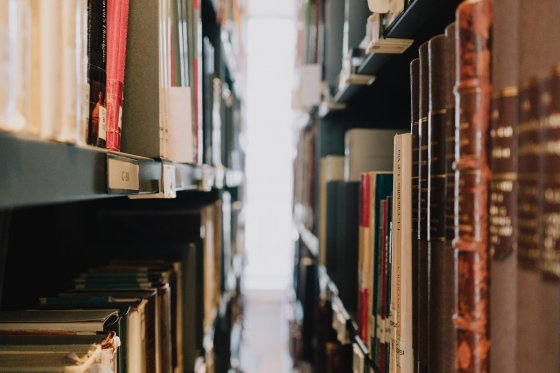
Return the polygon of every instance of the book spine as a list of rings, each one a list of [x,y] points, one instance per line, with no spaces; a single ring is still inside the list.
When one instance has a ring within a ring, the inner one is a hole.
[[[446,169],[446,143],[448,126],[446,122],[449,118],[447,114],[447,74],[449,69],[447,65],[448,60],[446,50],[447,46],[445,35],[438,35],[429,40],[429,110],[428,123],[429,144],[428,153],[430,206],[430,247],[429,270],[429,322],[430,326],[428,360],[429,364],[428,371],[445,373],[454,370],[453,362],[446,358],[452,355],[454,327],[452,320],[454,298],[453,279],[453,259],[452,252],[446,245],[446,182],[447,178]]]
[[[429,175],[428,159],[429,137],[428,117],[429,103],[429,74],[428,43],[426,42],[420,46],[419,52],[420,56],[419,103],[420,143],[420,152],[419,159],[420,163],[419,178],[419,229],[418,260],[417,264],[418,268],[417,293],[418,291],[418,345],[418,372],[423,373],[428,373],[429,332],[430,332],[428,311],[429,303],[429,224],[429,191],[428,187]]]
[[[419,59],[415,58],[410,65],[411,93],[411,124],[412,146],[412,169],[411,173],[412,177],[412,250],[412,285],[414,290],[412,291],[413,313],[413,338],[412,342],[414,359],[414,366],[417,366],[417,354],[418,350],[417,343],[417,325],[418,327],[417,306],[418,301],[416,288],[417,288],[418,267],[416,264],[418,260],[419,218],[419,192],[419,170],[420,164],[419,160],[420,154],[419,121]]]
[[[106,108],[106,80],[107,46],[107,0],[89,0],[88,5],[88,79],[90,87],[89,106],[88,144],[103,147],[106,145],[106,123],[107,119]]]
[[[365,274],[367,266],[367,256],[366,252],[369,248],[369,244],[370,206],[370,176],[366,173],[361,174],[360,193],[360,230],[358,274],[358,286],[358,330],[360,338],[368,345],[368,329],[367,325],[368,311],[368,304]]]
[[[453,89],[456,78],[455,31],[455,23],[451,23],[445,30],[446,40],[446,60],[447,73],[445,79],[445,93],[447,97],[446,104],[446,124],[445,165],[446,182],[445,191],[445,260],[444,269],[446,273],[444,277],[451,279],[455,279],[454,253],[452,242],[455,236],[455,231],[456,227],[454,218],[455,210],[455,171],[454,167],[455,157],[455,100]],[[454,281],[448,281],[443,285],[442,292],[447,295],[442,301],[441,307],[446,316],[443,321],[446,326],[440,328],[448,331],[441,337],[448,341],[448,347],[445,356],[438,357],[437,364],[444,371],[453,371],[455,367],[455,350],[454,346],[455,336],[455,332],[452,317],[455,304],[455,296]]]
[[[108,5],[107,18],[108,22],[107,33],[108,37],[107,46],[107,130],[106,148],[119,152],[121,143],[122,113],[124,79],[126,52],[128,21],[129,0],[108,0]]]
[[[560,281],[560,180],[559,175],[560,155],[558,151],[558,145],[560,138],[560,66],[551,71],[541,86],[541,141],[540,141],[542,152],[539,174],[542,175],[541,190],[540,194],[543,199],[541,216],[542,220],[542,234],[540,246],[543,250],[541,267],[546,276]]]
[[[456,86],[456,122],[458,147],[456,145],[456,170],[458,209],[456,213],[456,220],[458,224],[458,236],[454,239],[457,295],[454,321],[457,332],[456,339],[456,371],[464,373],[481,373],[488,372],[488,355],[490,344],[488,333],[488,230],[488,185],[490,174],[486,149],[489,125],[491,93],[490,79],[490,31],[492,19],[492,6],[490,0],[476,0],[462,3],[457,10],[456,48],[459,74]]]

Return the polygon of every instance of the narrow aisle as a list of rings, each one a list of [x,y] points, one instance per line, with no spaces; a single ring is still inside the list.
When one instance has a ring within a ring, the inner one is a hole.
[[[246,300],[244,322],[244,332],[241,350],[241,367],[243,373],[284,373],[291,372],[291,360],[288,349],[288,324],[286,316],[286,299],[284,291],[247,291],[245,294]]]

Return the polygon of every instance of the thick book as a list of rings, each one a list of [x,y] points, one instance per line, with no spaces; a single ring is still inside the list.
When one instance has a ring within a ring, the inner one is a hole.
[[[491,93],[490,78],[490,31],[492,20],[492,3],[487,0],[463,2],[457,9],[457,58],[459,71],[456,88],[457,102],[456,115],[460,124],[458,128],[456,170],[458,209],[455,216],[458,223],[457,235],[453,243],[455,251],[456,282],[456,305],[454,319],[456,330],[456,372],[487,372],[489,368],[488,363],[488,355],[490,347],[488,317],[489,306],[488,249],[488,186],[490,173],[488,164],[487,145],[489,130]]]
[[[345,155],[344,178],[347,181],[360,181],[360,177],[361,173],[372,171],[391,171],[392,167],[392,163],[393,145],[392,140],[395,134],[399,132],[395,130],[365,129],[349,129],[345,135]]]
[[[107,310],[34,310],[15,312],[0,312],[0,334],[7,335],[46,334],[94,334],[118,330],[118,310]]]
[[[0,352],[0,370],[6,372],[61,372],[70,373],[96,371],[114,371],[115,369],[113,362],[113,350],[103,346],[112,342],[95,340],[93,344],[87,341],[77,344],[30,345],[26,344],[22,345],[3,345]],[[118,350],[115,346],[114,351]]]
[[[412,243],[415,239],[410,236],[412,220],[412,134],[395,135],[394,146],[395,151],[394,158],[393,201],[392,248],[392,270],[390,307],[391,311],[391,322],[393,329],[391,347],[391,360],[390,373],[402,373],[413,372],[414,361],[412,348],[413,336],[413,303],[412,270],[413,266],[412,259]]]
[[[420,172],[420,142],[419,99],[420,92],[419,89],[419,77],[420,71],[419,58],[415,58],[410,65],[410,78],[411,84],[410,88],[411,102],[411,125],[412,147],[412,168],[411,172],[412,192],[412,225],[411,229],[412,249],[412,279],[412,284],[414,291],[412,291],[413,311],[413,336],[412,345],[414,357],[414,367],[417,367],[418,357],[418,335],[417,331],[418,325],[418,298],[417,286],[418,282],[418,268],[417,264],[418,260],[419,230],[420,218],[419,220],[420,202],[420,182],[419,178]]]
[[[490,329],[491,343],[489,362],[492,372],[501,373],[516,373],[517,328],[510,327],[517,324],[517,255],[516,251],[518,230],[517,215],[518,182],[517,178],[518,166],[517,162],[518,154],[517,144],[518,132],[518,50],[520,29],[519,24],[519,0],[496,0],[494,4],[494,14],[492,38],[492,90],[493,94],[490,135],[490,166],[492,173],[489,189],[489,252],[491,256],[490,275]]]
[[[343,180],[344,170],[344,157],[332,155],[334,156],[321,157],[320,172],[319,199],[319,228],[319,262],[324,265],[326,265],[327,255],[326,245],[327,237],[327,216],[328,212],[327,195],[327,183],[331,181],[339,181]]]
[[[107,119],[106,128],[106,147],[111,150],[119,151],[121,142],[122,116],[123,95],[127,40],[128,22],[129,0],[107,0],[107,65],[106,98]]]
[[[452,248],[446,244],[446,201],[447,195],[446,181],[448,177],[446,173],[446,154],[447,136],[454,136],[454,132],[448,133],[448,126],[446,122],[449,118],[447,111],[448,106],[447,79],[448,68],[447,37],[442,34],[434,37],[428,42],[429,56],[429,113],[428,117],[429,137],[428,160],[429,174],[428,185],[430,197],[429,216],[430,243],[429,286],[429,323],[430,327],[428,359],[429,364],[428,368],[429,372],[440,373],[445,373],[454,369],[455,363],[451,358],[454,354],[454,327],[452,319],[455,304],[453,280],[454,258]]]
[[[429,315],[429,271],[430,253],[429,240],[429,210],[430,206],[429,195],[429,162],[428,158],[429,140],[428,112],[429,108],[429,64],[428,41],[419,47],[419,108],[418,112],[419,132],[419,203],[418,220],[419,224],[418,257],[417,265],[418,269],[417,290],[418,326],[417,330],[418,336],[418,367],[419,373],[428,373],[428,362],[430,334]]]

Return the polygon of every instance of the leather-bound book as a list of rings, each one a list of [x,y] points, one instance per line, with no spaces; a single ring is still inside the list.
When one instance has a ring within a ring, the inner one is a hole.
[[[429,141],[428,126],[429,94],[429,74],[428,41],[420,46],[419,52],[420,56],[419,112],[420,134],[420,144],[419,197],[420,201],[419,206],[419,232],[418,255],[418,278],[417,282],[418,286],[418,302],[417,306],[418,310],[418,368],[418,372],[423,373],[428,373],[429,333],[430,332],[428,311],[429,301],[429,246],[428,242],[429,238],[429,202],[428,183],[429,179],[428,154]]]
[[[417,301],[417,286],[418,266],[416,265],[418,261],[419,225],[419,173],[420,162],[419,161],[420,153],[419,120],[419,58],[415,58],[410,65],[411,95],[411,123],[412,145],[412,238],[412,285],[413,335],[412,346],[414,358],[414,366],[417,367],[417,353],[418,349],[417,344],[418,335],[417,330],[418,322]]]
[[[490,0],[475,0],[462,3],[457,10],[456,46],[458,53],[457,59],[459,74],[455,89],[457,100],[456,112],[458,133],[456,152],[456,170],[458,209],[455,216],[458,223],[457,238],[452,242],[455,249],[457,298],[454,319],[456,330],[456,372],[467,373],[488,373],[488,356],[490,345],[488,334],[488,228],[488,184],[490,176],[486,146],[488,135],[490,116],[491,88],[490,83],[490,42],[492,15],[492,5]]]
[[[455,157],[455,140],[456,136],[455,125],[455,104],[454,87],[456,80],[457,73],[456,62],[455,34],[456,24],[452,23],[446,27],[445,31],[446,41],[446,61],[447,73],[445,79],[445,93],[447,97],[446,104],[446,144],[445,156],[446,160],[445,171],[446,175],[445,216],[445,250],[446,266],[445,270],[448,278],[455,278],[454,253],[452,242],[455,236],[455,231],[456,227],[454,218],[455,208],[455,171],[454,167]],[[438,358],[439,366],[446,367],[446,371],[452,371],[455,367],[455,329],[451,317],[450,317],[445,328],[447,331],[443,338],[448,340],[451,348],[447,350],[447,354]],[[452,316],[455,305],[455,301],[454,282],[448,281],[442,290],[444,294],[450,294],[443,299],[442,309],[448,309],[447,316]]]
[[[517,282],[517,257],[516,253],[517,239],[517,117],[518,97],[517,93],[518,17],[518,0],[496,0],[494,8],[492,52],[492,83],[493,95],[491,121],[489,161],[492,174],[490,185],[489,216],[489,251],[491,256],[490,279],[490,335],[492,342],[490,353],[490,368],[493,373],[516,373],[515,355],[517,339],[516,328],[511,328],[516,324]]]
[[[446,215],[446,162],[447,112],[447,104],[448,96],[446,90],[447,86],[448,60],[446,51],[447,45],[445,35],[437,35],[429,41],[429,113],[428,117],[429,137],[428,159],[429,175],[428,185],[430,196],[430,228],[429,301],[429,315],[430,335],[428,357],[429,364],[428,371],[446,373],[453,369],[453,362],[446,360],[454,349],[454,328],[452,320],[453,308],[453,258],[452,253],[446,245]]]

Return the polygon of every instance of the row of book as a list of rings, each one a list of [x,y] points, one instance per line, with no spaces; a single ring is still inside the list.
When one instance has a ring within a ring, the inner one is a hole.
[[[221,66],[221,60],[211,55],[203,62],[203,47],[201,2],[194,0],[167,0],[162,2],[117,0],[76,0],[61,2],[56,6],[35,0],[7,0],[0,9],[0,41],[7,48],[0,62],[0,71],[7,83],[0,91],[0,130],[11,131],[55,141],[95,146],[153,158],[160,158],[183,163],[233,164],[229,158],[224,162],[218,156],[213,163],[209,154],[222,146],[209,128],[224,128],[224,145],[234,141],[239,131],[239,103],[231,82],[213,87],[219,97],[224,96],[224,114],[217,116],[202,103],[213,92],[203,85],[203,66]],[[221,49],[221,38],[208,40]],[[207,116],[212,126],[202,124]],[[216,67],[218,78],[225,74]],[[231,146],[223,149],[226,155]]]
[[[383,372],[470,372],[474,371],[517,372],[529,371],[554,372],[559,370],[560,327],[560,290],[558,286],[557,221],[558,208],[556,171],[557,155],[558,48],[535,41],[554,38],[559,34],[550,15],[558,10],[558,3],[550,1],[536,9],[525,0],[493,1],[482,0],[465,2],[457,9],[456,22],[420,46],[417,58],[410,63],[411,99],[411,134],[397,135],[394,148],[383,151],[394,156],[393,166],[370,165],[359,184],[349,176],[352,153],[365,162],[368,152],[389,142],[379,135],[367,140],[367,146],[349,145],[353,129],[346,132],[345,156],[326,143],[341,136],[339,129],[332,129],[333,123],[311,124],[306,133],[315,130],[319,134],[306,142],[316,144],[320,160],[307,161],[320,167],[315,198],[308,199],[309,206],[319,211],[313,223],[320,241],[319,263],[325,265],[348,310],[358,322],[360,339],[366,344],[376,368]]]

